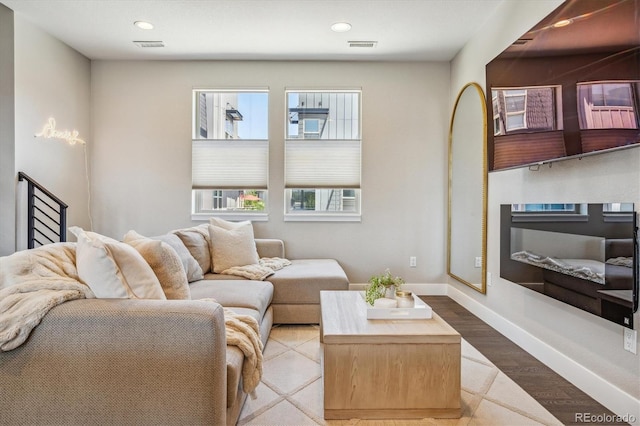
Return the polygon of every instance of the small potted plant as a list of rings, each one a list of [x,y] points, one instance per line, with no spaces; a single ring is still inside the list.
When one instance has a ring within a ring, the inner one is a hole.
[[[368,304],[373,305],[375,300],[384,297],[395,298],[395,291],[401,287],[404,281],[401,277],[395,276],[397,277],[392,276],[389,269],[386,269],[383,274],[377,275],[371,277],[365,291],[365,299]]]

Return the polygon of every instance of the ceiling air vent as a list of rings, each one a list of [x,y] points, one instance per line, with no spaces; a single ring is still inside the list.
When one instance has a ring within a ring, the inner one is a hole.
[[[145,48],[160,47],[164,47],[164,43],[161,41],[133,41],[133,43],[137,45],[139,47]]]
[[[377,43],[377,41],[348,41],[348,42],[349,47],[366,48],[371,48],[376,47]]]
[[[521,39],[518,39],[514,42],[511,44],[517,46],[523,45],[529,42],[530,41],[532,41],[532,39],[523,38],[519,38]]]

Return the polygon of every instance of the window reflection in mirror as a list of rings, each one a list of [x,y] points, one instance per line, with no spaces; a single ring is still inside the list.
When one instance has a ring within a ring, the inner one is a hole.
[[[537,87],[492,88],[492,102],[494,122],[494,136],[498,136],[521,132],[538,132],[562,129],[562,114],[560,90],[559,86]]]
[[[580,129],[637,129],[640,120],[638,112],[638,100],[640,93],[640,81],[610,81],[608,82],[595,82],[581,83],[577,84],[578,96],[578,109]]]

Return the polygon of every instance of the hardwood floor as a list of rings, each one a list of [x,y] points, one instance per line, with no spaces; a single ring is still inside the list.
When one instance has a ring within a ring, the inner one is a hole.
[[[589,423],[581,420],[579,415],[586,416],[588,412],[591,416],[607,415],[616,416],[612,412],[600,404],[498,332],[451,299],[445,296],[420,296],[424,301],[448,323],[460,333],[462,337],[478,350],[565,425],[575,425]],[[607,422],[597,424],[627,424]]]

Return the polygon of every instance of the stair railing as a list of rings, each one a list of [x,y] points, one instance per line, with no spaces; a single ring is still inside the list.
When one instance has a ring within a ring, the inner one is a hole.
[[[28,185],[27,192],[27,205],[28,249],[34,248],[37,242],[40,246],[50,243],[61,242],[66,242],[66,216],[68,205],[32,178],[22,172],[18,172],[18,177],[19,181],[26,181]]]

